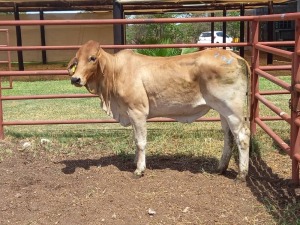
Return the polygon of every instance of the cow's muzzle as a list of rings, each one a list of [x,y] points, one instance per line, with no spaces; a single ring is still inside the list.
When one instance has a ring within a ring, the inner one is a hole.
[[[81,79],[77,77],[72,77],[71,80],[71,84],[76,85],[80,85],[81,87]]]

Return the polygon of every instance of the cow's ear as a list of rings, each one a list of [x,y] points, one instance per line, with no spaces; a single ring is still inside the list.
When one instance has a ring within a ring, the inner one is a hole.
[[[100,56],[99,58],[98,56],[98,60],[101,71],[101,72],[104,76],[106,65],[106,59],[105,58]]]
[[[77,58],[75,57],[73,58],[72,58],[68,64],[67,69],[70,76],[72,76],[75,72],[78,62]]]
[[[103,53],[103,51],[100,47],[100,44],[98,50],[97,55],[98,63],[102,74],[104,74],[105,69],[106,65],[106,61],[105,57]]]

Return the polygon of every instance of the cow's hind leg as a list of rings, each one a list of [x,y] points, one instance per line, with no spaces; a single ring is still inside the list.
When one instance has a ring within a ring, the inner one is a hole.
[[[135,162],[137,167],[134,173],[134,175],[138,176],[138,177],[142,176],[146,168],[146,160],[145,151],[147,140],[147,138],[146,117],[143,115],[139,115],[139,113],[135,113],[131,112],[131,123],[133,128],[136,147]]]
[[[217,172],[223,174],[226,170],[228,167],[230,159],[232,154],[232,150],[234,142],[234,138],[226,119],[221,115],[220,114],[222,128],[224,132],[224,145],[222,154],[218,167]]]
[[[238,147],[239,155],[239,174],[237,178],[238,179],[244,181],[248,173],[249,163],[249,151],[250,135],[250,131],[248,127],[246,122],[241,118],[238,117],[234,115],[230,115],[227,119],[228,124],[235,138]]]

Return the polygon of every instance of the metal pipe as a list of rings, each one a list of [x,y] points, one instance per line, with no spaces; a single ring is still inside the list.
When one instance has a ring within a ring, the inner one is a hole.
[[[101,48],[106,49],[133,49],[154,48],[176,48],[197,47],[221,47],[225,46],[230,47],[247,46],[251,46],[251,43],[224,43],[202,44],[153,44],[135,45],[131,44],[125,45],[101,45]],[[0,51],[17,51],[24,50],[22,51],[37,50],[77,50],[80,48],[80,44],[75,46],[0,46]]]
[[[211,26],[211,43],[214,43],[214,36],[215,26],[215,22],[211,22],[210,26],[211,24],[210,28]],[[211,17],[215,17],[215,13],[213,11],[211,14]]]
[[[300,118],[296,118],[294,121],[295,125],[299,127],[300,127]]]
[[[256,71],[254,72],[261,76],[269,80],[283,88],[289,91],[291,91],[291,85],[288,83],[278,78],[271,75],[271,74],[264,72],[266,71],[261,71],[263,70],[257,68],[257,69],[253,70]]]
[[[265,51],[265,52],[274,54],[280,56],[287,58],[292,59],[294,53],[292,52],[280,49],[268,46],[265,46],[259,43],[258,42],[255,46],[258,50]]]
[[[295,20],[295,45],[294,49],[295,53],[293,56],[292,69],[292,78],[291,82],[293,87],[295,87],[295,85],[300,83],[300,59],[298,53],[300,50],[300,20],[299,18]],[[300,128],[293,122],[291,125],[290,134],[290,138],[291,152],[292,156],[295,156],[296,154],[300,154]],[[300,103],[300,93],[294,90],[291,93],[291,115],[292,121],[296,121],[299,117]],[[300,178],[299,169],[299,161],[292,157],[292,178],[293,182],[299,185]]]
[[[27,71],[0,71],[0,77],[3,76],[28,76],[45,75],[68,75],[68,71],[66,70],[29,70]]]
[[[283,119],[290,124],[291,124],[291,119],[290,115],[289,115],[285,112],[283,111],[272,103],[272,102],[268,100],[258,93],[256,93],[255,96],[256,98],[274,112]]]
[[[106,24],[104,25],[111,24],[138,24],[161,23],[182,23],[205,22],[212,22],[235,21],[246,21],[253,20],[255,16],[245,16],[243,17],[225,17],[227,18],[221,17],[213,17],[181,18],[158,18],[136,19],[105,19],[75,20],[46,20],[42,21],[38,20],[21,20],[17,21],[5,20],[0,21],[0,26],[15,26],[20,25],[18,26],[41,25],[85,25]]]
[[[4,138],[4,126],[3,122],[4,124],[3,111],[3,106],[1,98],[2,96],[2,80],[0,76],[0,140],[3,140]]]
[[[129,19],[131,20],[123,19],[109,19],[101,20],[97,19],[85,20],[46,20],[42,21],[38,20],[21,20],[17,21],[5,20],[0,21],[0,26],[13,26],[20,25],[18,26],[39,25],[81,25],[104,24],[136,24],[159,23],[181,23],[204,22],[213,22],[236,21],[248,21],[252,20],[257,21],[266,21],[289,20],[293,20],[299,18],[300,13],[289,13],[285,14],[278,14],[258,16],[247,16],[239,17],[241,16],[231,17],[218,17],[184,18],[163,18],[153,19],[155,18],[147,19]]]
[[[20,25],[18,25],[14,28],[16,28],[16,32],[17,46],[22,46],[22,36],[21,29]],[[18,57],[18,61],[19,69],[20,71],[24,70],[23,51],[22,53],[22,51],[18,51],[17,53]],[[18,6],[19,5],[15,4],[14,9],[14,15],[15,21],[20,21]]]
[[[300,12],[295,12],[297,13],[286,13],[278,14],[266,15],[256,16],[254,17],[254,21],[264,22],[271,21],[279,21],[294,20],[298,19],[300,14],[298,13]]]
[[[279,116],[265,116],[263,117],[259,117],[259,119],[261,119],[263,121],[273,121],[284,120]]]
[[[7,121],[3,122],[3,125],[9,126],[16,125],[38,125],[57,124],[76,124],[95,123],[118,123],[116,120],[112,119],[91,119],[89,120],[38,120],[34,121],[30,120],[24,121]],[[178,122],[174,119],[164,118],[151,118],[153,119],[148,119],[147,122]],[[216,118],[200,118],[195,121],[196,122],[213,122],[220,121],[220,118],[214,117]]]
[[[262,95],[271,95],[286,94],[290,94],[290,91],[283,90],[279,90],[277,91],[260,91],[259,94]]]
[[[227,29],[227,25],[226,21],[223,21],[222,24],[223,35],[222,40],[223,43],[226,43],[226,37]],[[227,11],[226,10],[226,6],[223,10],[223,17],[226,18]],[[223,47],[223,49],[226,49],[226,47]]]
[[[244,42],[245,40],[245,21],[240,21],[240,42]],[[245,8],[244,4],[240,4],[240,16],[245,16]],[[244,57],[244,52],[245,48],[244,47],[240,47],[239,49],[239,53],[241,57]]]
[[[294,157],[300,164],[300,154],[295,154]]]
[[[259,66],[258,68],[264,71],[268,71],[281,70],[290,70],[292,69],[292,65],[273,65],[271,66]]]
[[[259,37],[259,23],[256,21],[252,21],[252,26],[251,28],[252,32],[251,41],[253,46],[252,47],[251,66],[252,72],[251,70],[252,76],[250,77],[251,81],[251,103],[250,110],[251,108],[250,121],[250,128],[251,134],[256,134],[256,127],[255,118],[259,117],[259,108],[258,99],[255,98],[255,93],[259,93],[259,79],[257,73],[255,73],[255,69],[259,67],[259,60],[260,56],[259,55],[259,51],[255,48],[253,47],[258,43]]]
[[[115,45],[124,45],[125,42],[124,37],[124,33],[125,33],[124,29],[124,25],[122,24],[113,24],[113,28],[114,42]],[[115,0],[113,2],[113,18],[116,19],[124,19],[124,12],[123,7],[120,3]],[[117,53],[118,51],[116,48],[114,52]]]
[[[259,44],[273,46],[291,46],[295,45],[295,41],[275,41],[273,42],[259,42]]]
[[[33,95],[15,96],[0,96],[0,99],[5,100],[21,100],[38,99],[51,99],[68,98],[83,98],[98,97],[98,95],[88,94],[59,94],[53,95],[54,94],[50,95]]]
[[[43,24],[42,26],[41,24],[40,29],[41,45],[44,46],[46,46],[45,29],[45,27]],[[47,62],[47,57],[46,50],[42,50],[42,60],[43,64],[46,64]],[[40,17],[40,20],[44,20],[44,14],[43,10],[40,9],[39,13]]]
[[[269,41],[273,41],[274,37],[274,25],[273,21],[268,21],[267,24],[267,40]],[[268,3],[268,15],[273,14],[274,10],[273,9],[273,3],[274,2],[270,1]],[[273,55],[269,53],[267,53],[267,64],[272,64],[273,62]]]
[[[300,84],[295,84],[294,86],[294,90],[298,92],[300,92]]]
[[[258,118],[255,118],[255,122],[272,138],[286,153],[290,155],[291,150],[289,145],[285,142],[270,128],[262,121]]]

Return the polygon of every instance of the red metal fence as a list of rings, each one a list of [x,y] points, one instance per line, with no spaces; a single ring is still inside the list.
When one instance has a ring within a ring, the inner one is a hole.
[[[256,17],[252,22],[252,68],[252,72],[251,83],[252,87],[251,108],[251,133],[256,134],[256,125],[258,125],[273,138],[276,143],[292,158],[292,178],[295,183],[299,184],[299,173],[300,151],[300,134],[299,130],[300,122],[300,97],[299,99],[300,91],[300,72],[299,68],[300,42],[300,26],[300,13],[295,14],[290,14],[290,19],[295,21],[295,33],[294,52],[287,51],[280,49],[274,47],[278,44],[275,42],[271,42],[267,43],[259,42],[259,23],[265,21],[274,20],[277,16],[277,21],[282,19],[288,14]],[[291,95],[290,104],[291,113],[286,113],[278,106],[268,100],[263,96],[266,94],[280,94],[277,92],[269,93],[261,92],[259,89],[259,77],[265,78],[286,90],[280,93],[288,93]],[[285,120],[290,126],[290,143],[286,142],[265,123],[259,113],[259,103],[262,103],[278,115],[278,119]],[[292,65],[276,66],[260,66],[259,58],[260,52],[266,52],[292,60]],[[288,83],[267,72],[271,70],[291,70],[291,83]]]
[[[4,33],[5,39],[4,37],[5,42],[4,43],[0,43],[0,47],[8,47],[10,46],[9,42],[10,42],[9,32],[8,29],[0,29],[0,36],[1,34],[3,35]],[[6,64],[7,66],[7,68],[10,72],[11,70],[11,55],[9,50],[7,51],[6,52],[6,60],[4,60],[0,61],[0,64]],[[7,87],[2,87],[2,89],[11,89],[12,87],[12,77],[9,77],[9,86]]]
[[[300,134],[299,130],[300,122],[300,71],[299,66],[300,44],[300,31],[299,27],[300,13],[285,14],[258,16],[228,17],[190,18],[186,18],[142,19],[129,19],[83,20],[62,20],[0,21],[0,26],[17,26],[40,25],[80,25],[103,24],[135,24],[158,23],[182,23],[205,22],[242,21],[251,23],[251,37],[249,42],[209,44],[189,44],[147,45],[101,45],[104,49],[143,48],[147,48],[170,47],[174,48],[193,47],[244,47],[248,46],[252,47],[251,68],[252,66],[251,87],[251,130],[252,134],[256,134],[256,125],[258,125],[276,141],[280,147],[288,153],[292,160],[292,180],[299,185],[300,140]],[[10,100],[40,99],[67,98],[73,98],[96,97],[90,94],[46,95],[16,96],[3,96],[1,93],[1,81],[0,84],[0,139],[4,139],[4,126],[18,125],[57,124],[101,123],[111,123],[116,122],[112,119],[96,120],[54,120],[24,121],[3,121],[3,113],[2,102]],[[296,25],[295,34],[295,41],[275,42],[259,42],[259,26],[261,22],[270,21],[281,21],[284,20],[294,20]],[[264,122],[270,120],[284,120],[290,124],[290,144],[284,142],[281,137],[277,134]],[[57,75],[67,75],[67,70],[37,70],[33,71],[0,71],[0,79],[4,76],[12,76]],[[284,57],[292,60],[292,65],[279,65],[261,66],[259,60],[260,52],[265,52]],[[12,46],[0,46],[0,51],[19,51],[42,50],[55,50],[78,49],[80,46],[24,46],[20,47]],[[290,94],[291,98],[291,113],[284,113],[280,108],[265,98],[264,95],[271,95],[273,94]],[[282,87],[285,91],[259,91],[259,77],[263,77]],[[287,70],[291,71],[291,82],[290,84],[267,72],[275,70]],[[279,116],[273,117],[262,117],[259,113],[259,103],[265,105]],[[291,45],[295,46],[294,52],[286,51],[275,47],[284,45]],[[217,118],[202,118],[198,121],[215,121],[220,120]],[[175,120],[165,119],[152,119],[151,121],[165,122],[168,121],[172,122]]]

